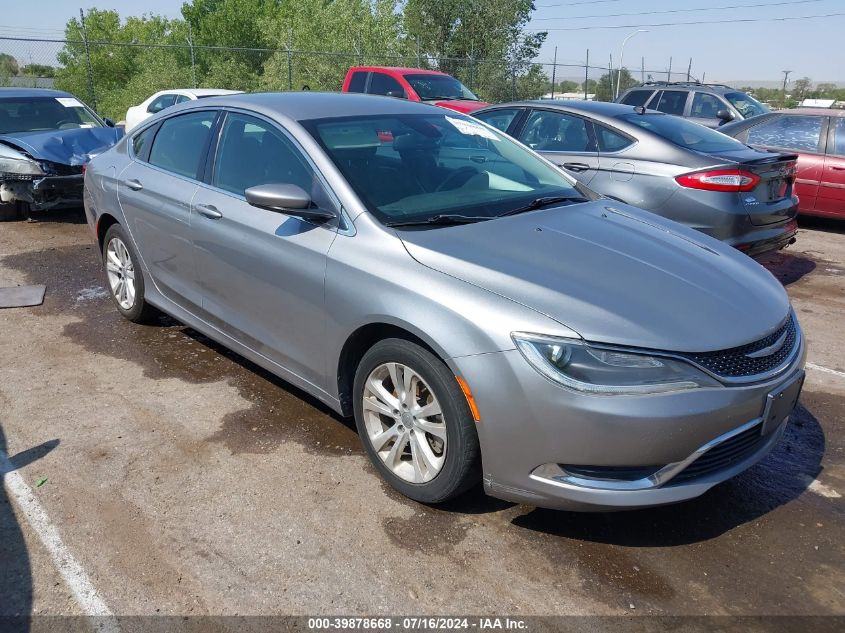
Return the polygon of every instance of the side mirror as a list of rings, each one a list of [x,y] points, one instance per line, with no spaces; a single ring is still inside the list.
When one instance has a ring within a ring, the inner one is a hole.
[[[289,215],[316,222],[325,222],[337,216],[333,211],[313,207],[311,197],[298,185],[273,183],[254,186],[245,190],[245,198],[250,205],[267,210],[280,212]]]
[[[107,127],[114,128],[116,125],[114,121],[112,119],[108,118],[103,118],[103,121]]]
[[[735,120],[735,114],[727,109],[723,109],[718,111],[716,115],[718,119],[726,123]]]
[[[407,95],[405,91],[403,90],[399,90],[401,91],[387,91],[386,96],[403,99],[407,99]]]

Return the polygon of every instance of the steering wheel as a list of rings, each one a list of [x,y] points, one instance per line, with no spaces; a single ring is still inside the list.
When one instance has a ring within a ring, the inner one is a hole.
[[[72,129],[80,126],[77,123],[71,120],[62,120],[57,123],[57,129]]]
[[[463,166],[450,174],[435,190],[438,192],[458,188],[465,184],[468,180],[479,173],[477,169],[469,166]],[[446,185],[455,185],[450,187]]]

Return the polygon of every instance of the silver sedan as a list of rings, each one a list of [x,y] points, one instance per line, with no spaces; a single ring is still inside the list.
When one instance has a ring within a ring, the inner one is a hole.
[[[782,286],[754,261],[717,240],[650,213],[597,196],[527,148],[482,122],[432,106],[363,95],[293,93],[226,96],[178,105],[150,119],[112,149],[93,160],[85,175],[85,209],[117,308],[127,319],[143,323],[163,311],[315,396],[342,415],[354,417],[366,452],[384,478],[403,494],[425,503],[443,502],[482,482],[490,495],[541,506],[574,509],[633,508],[693,498],[767,455],[783,432],[801,389],[805,352],[801,331]]]

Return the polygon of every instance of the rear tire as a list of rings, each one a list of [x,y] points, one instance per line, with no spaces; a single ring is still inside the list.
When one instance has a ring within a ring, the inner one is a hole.
[[[143,273],[139,264],[140,260],[131,241],[122,227],[118,224],[114,224],[107,230],[103,243],[103,264],[108,288],[119,312],[127,319],[136,323],[150,323],[161,313],[157,309],[145,301],[145,287]]]
[[[465,397],[453,374],[445,364],[428,350],[407,340],[394,338],[379,341],[364,355],[356,371],[353,390],[354,415],[361,440],[372,463],[390,485],[405,496],[423,503],[439,503],[455,498],[480,481],[480,449],[474,421]]]

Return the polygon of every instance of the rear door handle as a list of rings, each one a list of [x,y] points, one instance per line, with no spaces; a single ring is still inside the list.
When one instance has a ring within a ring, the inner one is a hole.
[[[586,164],[582,163],[564,163],[562,166],[564,169],[575,172],[581,172],[589,170],[590,166]]]
[[[137,191],[143,189],[143,185],[139,180],[135,179],[129,179],[124,183],[131,189]]]
[[[209,219],[219,219],[223,217],[223,215],[214,205],[198,204],[196,206],[198,213]]]

